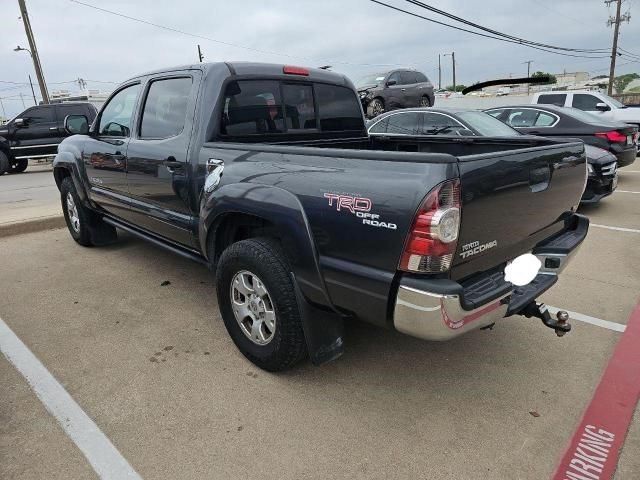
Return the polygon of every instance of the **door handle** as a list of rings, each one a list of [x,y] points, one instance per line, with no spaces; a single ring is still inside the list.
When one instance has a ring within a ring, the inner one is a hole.
[[[164,166],[171,172],[175,170],[181,169],[185,166],[183,162],[176,161],[174,157],[169,157],[169,158],[163,161],[162,164]]]
[[[402,88],[401,91],[406,91],[406,88]]]
[[[52,131],[58,131],[58,127],[49,127],[49,130]]]

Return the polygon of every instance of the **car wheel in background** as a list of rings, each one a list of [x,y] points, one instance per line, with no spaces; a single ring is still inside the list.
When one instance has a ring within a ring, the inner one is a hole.
[[[27,169],[28,165],[28,159],[18,159],[15,163],[11,164],[8,173],[21,173],[25,171]]]
[[[420,107],[429,107],[431,106],[431,102],[428,96],[422,96],[420,102]]]
[[[369,118],[373,118],[383,113],[384,113],[385,109],[384,104],[381,99],[375,97],[367,106],[367,115]]]
[[[0,151],[0,176],[2,175],[10,169],[10,165],[9,160],[6,154],[5,153]]]
[[[246,358],[262,369],[275,372],[288,369],[301,360],[307,354],[300,312],[287,260],[279,244],[274,240],[267,238],[253,238],[234,243],[223,251],[216,269],[216,283],[218,304],[226,328],[233,341]]]

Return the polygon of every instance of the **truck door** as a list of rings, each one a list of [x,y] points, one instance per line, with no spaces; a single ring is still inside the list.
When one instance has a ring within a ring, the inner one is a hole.
[[[612,114],[611,110],[605,112],[597,110],[596,105],[599,103],[606,103],[596,96],[591,94],[573,93],[572,96],[572,102],[571,106],[602,118],[608,119],[612,119]]]
[[[195,91],[200,72],[188,71],[183,74],[177,73],[168,76],[151,79],[146,85],[144,98],[140,110],[139,127],[129,144],[127,155],[128,161],[127,179],[129,195],[132,201],[132,215],[134,223],[182,244],[192,246],[191,222],[193,213],[190,208],[188,181],[191,175],[188,159],[188,151],[192,128],[196,96]]]
[[[19,158],[23,157],[26,158],[41,157],[54,155],[57,151],[57,147],[61,140],[60,134],[58,132],[56,116],[53,106],[37,106],[28,109],[11,122],[8,126],[11,142],[11,152],[14,157]]]
[[[134,114],[141,86],[139,82],[124,87],[111,96],[105,105],[100,114],[94,129],[85,144],[82,157],[90,187],[90,194],[93,200],[106,210],[118,216],[127,218],[129,208],[126,196],[127,190],[126,170],[127,166],[127,148],[129,143],[134,122]]]

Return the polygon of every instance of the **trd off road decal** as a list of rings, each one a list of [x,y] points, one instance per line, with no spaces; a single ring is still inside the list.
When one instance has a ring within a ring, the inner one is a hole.
[[[362,220],[362,224],[380,228],[384,228],[396,230],[398,225],[380,220],[380,215],[371,212],[372,205],[372,201],[368,198],[332,193],[324,193],[324,197],[328,199],[329,207],[335,207],[337,211],[348,211]]]

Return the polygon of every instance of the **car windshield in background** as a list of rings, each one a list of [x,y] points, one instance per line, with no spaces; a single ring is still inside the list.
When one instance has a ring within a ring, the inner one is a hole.
[[[484,136],[495,136],[502,137],[517,136],[521,134],[517,131],[500,121],[490,115],[483,112],[473,111],[458,112],[459,118],[466,122],[474,129]]]
[[[601,125],[611,123],[616,123],[592,113],[578,109],[570,107],[563,107],[563,112],[567,115],[579,121],[590,124]]]
[[[374,74],[366,76],[360,79],[357,84],[358,86],[365,85],[377,85],[384,80],[386,74],[384,73],[377,73],[379,74]]]

